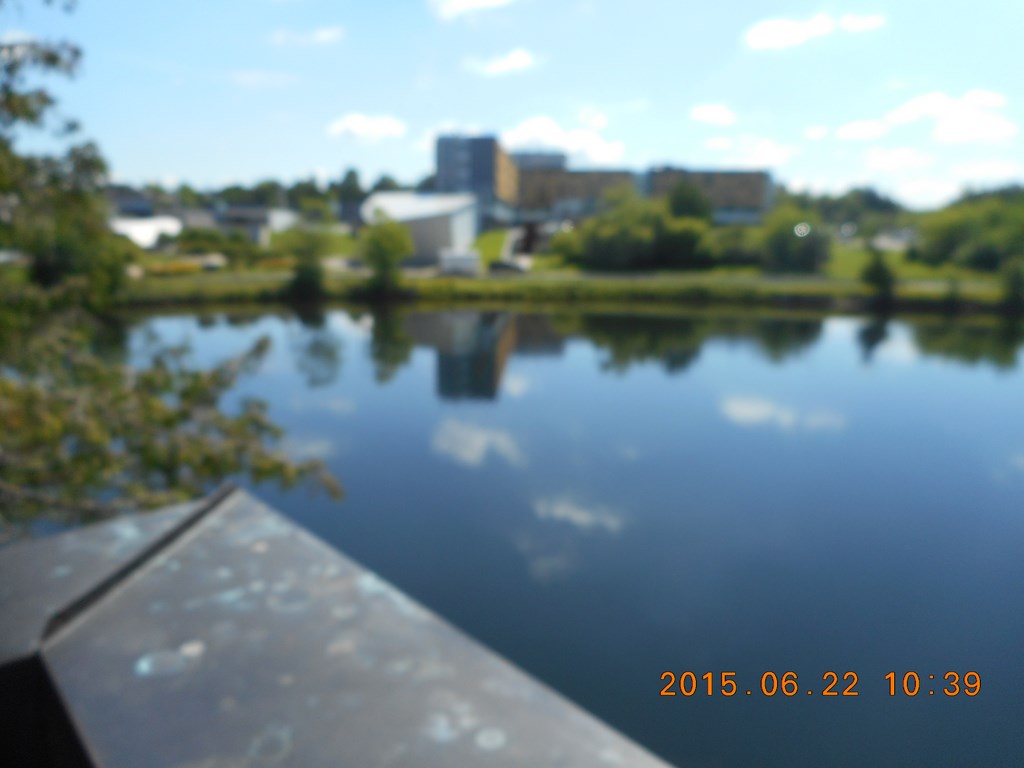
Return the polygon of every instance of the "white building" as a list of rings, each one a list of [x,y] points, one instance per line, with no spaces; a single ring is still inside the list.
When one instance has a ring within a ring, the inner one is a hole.
[[[171,216],[151,216],[149,217],[114,217],[109,223],[112,231],[129,239],[141,248],[148,250],[154,248],[157,244],[161,235],[165,235],[169,237],[177,237],[182,231],[182,222],[178,218]]]
[[[404,224],[411,233],[415,248],[414,260],[419,263],[442,265],[449,261],[459,264],[463,270],[474,255],[473,248],[477,235],[477,200],[472,194],[424,194],[412,192],[380,192],[372,195],[363,203],[360,212],[364,222],[371,223],[379,212],[391,219]]]

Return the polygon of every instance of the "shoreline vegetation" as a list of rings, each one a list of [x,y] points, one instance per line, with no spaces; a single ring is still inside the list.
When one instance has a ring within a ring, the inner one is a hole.
[[[618,275],[556,274],[538,276],[444,277],[404,277],[397,290],[386,298],[391,303],[503,303],[583,306],[612,303],[622,306],[655,304],[659,305],[802,308],[823,311],[858,312],[880,310],[876,294],[861,281],[817,276],[776,276],[689,274],[633,274]],[[114,301],[115,306],[131,307],[249,303],[287,303],[291,272],[220,273],[146,278],[128,283]],[[889,312],[970,313],[1006,313],[1001,286],[994,281],[965,281],[952,288],[947,282],[926,279],[900,282],[884,310]],[[368,292],[366,278],[354,276],[327,276],[321,301],[372,304],[382,299]]]

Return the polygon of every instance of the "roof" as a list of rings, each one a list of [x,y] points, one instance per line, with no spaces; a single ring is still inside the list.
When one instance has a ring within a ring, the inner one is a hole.
[[[113,231],[128,238],[140,247],[148,249],[154,247],[158,242],[161,234],[176,236],[182,232],[182,223],[178,218],[170,216],[155,216],[143,218],[123,217],[115,217],[110,222],[110,226]]]
[[[406,221],[450,215],[462,212],[476,205],[476,197],[470,194],[426,194],[411,192],[379,192],[370,196],[362,205],[360,211],[364,220],[371,221],[376,211],[380,210],[390,218],[399,221]]]

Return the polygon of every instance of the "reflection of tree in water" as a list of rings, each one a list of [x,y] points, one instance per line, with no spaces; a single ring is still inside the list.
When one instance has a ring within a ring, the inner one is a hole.
[[[686,318],[653,317],[621,315],[584,315],[579,318],[578,332],[597,346],[607,351],[608,355],[602,364],[602,369],[623,372],[635,364],[649,362],[660,362],[667,372],[674,373],[684,371],[698,358],[705,334],[702,322]]]
[[[629,315],[585,315],[575,319],[560,317],[559,327],[567,333],[577,333],[610,353],[603,365],[608,370],[625,371],[633,364],[653,361],[661,363],[669,373],[683,372],[698,359],[702,345],[707,341],[719,338],[738,340],[752,339],[772,362],[778,362],[813,345],[819,339],[822,329],[822,320],[774,319],[727,317],[684,317]]]
[[[888,337],[888,315],[875,315],[865,322],[858,332],[858,342],[862,351],[862,355],[864,363],[870,363],[876,348],[886,341]]]
[[[342,340],[327,326],[325,313],[318,308],[307,308],[296,310],[296,315],[300,323],[298,338],[291,344],[297,368],[304,377],[308,386],[312,388],[330,385],[335,381],[339,373],[342,360]]]
[[[1017,366],[1019,349],[1024,343],[1024,322],[1019,318],[1003,318],[995,325],[983,325],[948,319],[942,323],[919,322],[912,325],[915,344],[922,353],[939,356],[971,364],[988,362],[1002,369],[1011,369]]]
[[[752,329],[757,344],[772,362],[781,362],[810,348],[819,340],[824,323],[820,320],[792,319],[777,319],[773,318],[756,320]]]
[[[373,312],[373,322],[370,345],[370,354],[375,366],[375,377],[378,383],[385,383],[391,380],[403,366],[407,364],[411,358],[414,342],[405,330],[403,314],[399,310],[389,307],[380,307]]]

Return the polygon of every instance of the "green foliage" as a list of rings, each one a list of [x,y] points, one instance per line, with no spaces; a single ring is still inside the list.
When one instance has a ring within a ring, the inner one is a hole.
[[[1000,270],[1008,259],[1024,254],[1024,205],[1014,197],[989,196],[971,198],[922,217],[920,257],[923,262],[933,265],[952,264],[972,269],[993,272]]]
[[[572,229],[564,229],[556,233],[551,239],[549,247],[550,251],[559,257],[566,263],[574,263],[583,259],[583,243],[578,229]]]
[[[691,218],[703,220],[710,223],[713,215],[713,207],[709,199],[694,185],[686,181],[681,181],[671,192],[669,196],[669,210],[673,216],[681,218]]]
[[[482,233],[478,236],[474,244],[474,248],[480,255],[481,264],[485,269],[492,263],[500,259],[506,238],[508,230],[504,229],[493,229]]]
[[[785,273],[816,273],[830,257],[830,240],[814,215],[793,207],[782,207],[775,210],[765,221],[763,239],[763,265],[767,271]]]
[[[653,258],[656,265],[660,267],[688,269],[705,268],[712,266],[712,254],[705,245],[711,228],[707,221],[696,218],[674,218],[666,217],[659,220],[655,229],[655,239],[653,245]]]
[[[359,179],[359,175],[357,170],[350,168],[346,172],[340,183],[331,186],[331,192],[337,195],[337,199],[342,203],[347,204],[359,204],[365,199],[366,193],[363,189]]]
[[[256,371],[270,344],[265,338],[245,354],[202,371],[192,368],[187,348],[164,346],[155,340],[148,361],[132,368],[124,365],[124,334],[118,326],[104,324],[76,305],[75,296],[67,291],[73,280],[57,291],[28,290],[17,296],[7,296],[0,317],[0,369],[15,374],[0,376],[0,525],[42,512],[100,516],[127,509],[157,506],[201,495],[223,479],[241,474],[258,481],[274,479],[288,486],[304,477],[317,477],[337,496],[342,489],[318,462],[293,463],[273,447],[283,434],[267,417],[267,405],[255,400],[244,400],[234,415],[225,411],[220,403],[241,375]]]
[[[321,300],[326,294],[322,258],[329,253],[330,239],[324,232],[316,229],[295,228],[291,232],[289,243],[290,253],[296,260],[296,265],[292,279],[287,289],[288,296],[293,300],[304,302]]]
[[[1003,269],[1002,283],[1003,287],[1003,302],[1006,309],[1015,314],[1024,313],[1024,258],[1018,257],[1007,262]]]
[[[386,294],[395,291],[399,284],[401,263],[415,253],[412,235],[407,227],[379,214],[375,221],[361,231],[359,239],[359,252],[361,257],[373,271],[370,286],[374,292]]]
[[[225,233],[219,230],[205,229],[185,229],[177,238],[176,247],[179,254],[189,255],[219,253],[225,256],[233,269],[245,266],[252,266],[261,256],[261,249],[240,232]]]
[[[861,280],[875,291],[876,300],[883,305],[891,303],[894,294],[895,282],[895,276],[892,270],[886,263],[881,253],[872,249],[870,261],[861,274]]]
[[[855,188],[841,195],[835,196],[826,195],[818,196],[807,193],[788,193],[783,190],[779,196],[779,205],[785,207],[794,207],[814,214],[822,221],[833,224],[853,223],[868,229],[876,230],[887,224],[892,224],[904,210],[897,202],[879,193],[871,188]]]
[[[371,189],[371,193],[376,192],[400,191],[402,187],[390,174],[384,174],[375,182]]]

